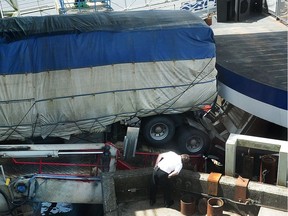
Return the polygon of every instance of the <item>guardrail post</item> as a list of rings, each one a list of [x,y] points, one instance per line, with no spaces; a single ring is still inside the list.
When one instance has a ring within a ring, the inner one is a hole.
[[[237,139],[237,135],[235,134],[230,134],[230,135],[227,141],[226,142],[225,160],[225,175],[232,176],[234,176],[235,172],[236,162],[236,155]]]

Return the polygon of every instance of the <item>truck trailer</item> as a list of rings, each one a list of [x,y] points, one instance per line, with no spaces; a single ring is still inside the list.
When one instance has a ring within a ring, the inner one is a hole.
[[[123,123],[129,126],[136,123],[147,143],[159,147],[164,146],[176,136],[181,151],[193,154],[199,154],[207,150],[212,135],[202,123],[203,110],[214,105],[217,95],[216,49],[213,32],[209,26],[200,18],[187,11],[163,11],[154,11],[105,12],[56,16],[30,17],[16,17],[0,19],[0,138],[1,142],[26,141],[30,142],[39,137],[43,138],[56,137],[68,140],[75,134],[104,132],[113,125]]]

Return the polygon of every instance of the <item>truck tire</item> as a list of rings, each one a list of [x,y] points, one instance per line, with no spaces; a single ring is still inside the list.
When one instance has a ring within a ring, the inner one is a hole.
[[[179,151],[182,153],[190,154],[194,155],[201,154],[205,153],[209,147],[210,143],[210,140],[208,135],[201,131],[196,129],[190,128],[181,128],[178,133],[178,141],[177,143]]]
[[[156,147],[162,147],[170,141],[173,137],[175,133],[175,125],[172,119],[167,116],[156,116],[154,117],[150,117],[144,120],[141,124],[145,124],[143,125],[142,126],[142,133],[144,137],[144,138],[148,143],[149,144]]]

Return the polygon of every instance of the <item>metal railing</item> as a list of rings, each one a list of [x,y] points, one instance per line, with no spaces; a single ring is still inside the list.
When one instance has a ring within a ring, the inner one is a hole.
[[[112,11],[111,2],[110,0],[59,0],[59,10],[58,8],[59,14],[66,14],[91,12],[104,11]]]

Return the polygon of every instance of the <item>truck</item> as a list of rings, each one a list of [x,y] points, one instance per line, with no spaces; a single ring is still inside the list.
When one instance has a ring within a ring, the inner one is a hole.
[[[53,137],[69,140],[72,135],[98,133],[108,131],[113,132],[119,125],[139,127],[141,136],[152,146],[163,147],[171,141],[177,143],[180,152],[192,154],[201,154],[207,151],[214,135],[202,119],[206,111],[212,107],[217,97],[216,48],[212,29],[200,18],[187,11],[152,11],[106,12],[36,17],[16,17],[0,19],[0,96],[0,141],[4,143],[17,141],[33,143],[37,138],[46,139]]]

